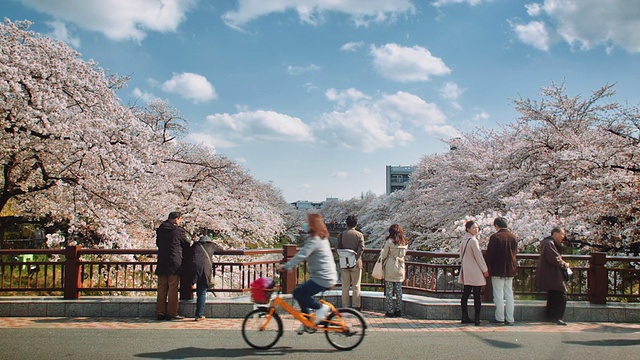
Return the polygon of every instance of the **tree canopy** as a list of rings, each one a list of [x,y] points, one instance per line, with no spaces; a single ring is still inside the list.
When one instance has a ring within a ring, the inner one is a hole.
[[[144,247],[153,245],[154,229],[172,211],[184,211],[187,229],[194,235],[202,229],[214,231],[230,246],[252,246],[273,243],[285,229],[283,214],[288,210],[280,191],[269,184],[259,182],[239,165],[203,146],[180,142],[189,124],[174,107],[160,101],[151,102],[144,108],[123,106],[114,90],[126,85],[127,79],[107,74],[92,61],[84,61],[79,54],[65,44],[29,31],[30,22],[0,23],[0,127],[0,162],[2,169],[0,180],[0,212],[11,202],[12,216],[0,216],[0,226],[29,221],[36,221],[62,231],[65,239],[108,247]]]

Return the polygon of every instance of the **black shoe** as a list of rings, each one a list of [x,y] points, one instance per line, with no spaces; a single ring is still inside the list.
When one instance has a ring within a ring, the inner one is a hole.
[[[385,317],[394,317],[394,313],[387,312],[386,314],[385,312]]]
[[[393,317],[401,317],[401,311],[399,310],[397,311],[395,311],[393,315],[395,316]]]
[[[473,323],[473,321],[468,317],[461,319],[461,323],[464,324]]]
[[[162,314],[158,314],[157,316],[157,320],[166,320],[166,316]]]
[[[506,323],[503,321],[498,321],[494,319],[493,319],[489,321],[491,322],[490,323],[497,325],[503,325]]]
[[[185,319],[185,317],[180,315],[175,315],[177,316],[168,316],[167,315],[166,320],[171,321],[176,320],[180,320]]]
[[[514,322],[505,322],[504,324],[507,326],[514,326]]]
[[[361,305],[360,307],[353,307],[353,309],[357,311],[362,312],[363,309]]]
[[[474,324],[476,325],[474,326],[480,326],[481,325],[481,321],[479,320],[475,320]]]
[[[561,320],[557,320],[556,323],[555,321],[556,325],[566,326],[567,324],[566,322],[560,319]]]

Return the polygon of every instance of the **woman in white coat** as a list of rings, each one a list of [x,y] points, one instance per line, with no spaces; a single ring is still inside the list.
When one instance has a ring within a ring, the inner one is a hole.
[[[389,229],[389,234],[387,237],[380,256],[383,261],[385,289],[385,298],[384,305],[386,312],[385,317],[400,317],[403,300],[402,285],[405,279],[405,258],[408,248],[408,241],[401,226],[397,224],[392,224]],[[394,291],[396,295],[395,301],[392,299]]]
[[[461,266],[459,278],[459,283],[464,286],[463,293],[461,300],[462,318],[461,323],[472,323],[471,319],[469,318],[467,305],[470,294],[473,290],[474,304],[474,321],[475,325],[480,325],[481,301],[481,287],[486,285],[486,279],[489,275],[488,269],[476,237],[479,231],[479,226],[473,221],[467,221],[465,224],[466,231],[462,238],[460,248],[460,258]]]

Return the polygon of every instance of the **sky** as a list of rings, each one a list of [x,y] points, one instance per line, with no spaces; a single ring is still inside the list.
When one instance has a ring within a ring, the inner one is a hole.
[[[569,96],[585,96],[607,84],[615,84],[615,101],[633,106],[640,104],[640,0],[215,0],[3,0],[0,14],[11,21],[30,20],[32,31],[63,41],[110,73],[131,77],[126,88],[117,91],[124,105],[141,105],[158,98],[175,107],[189,122],[189,134],[182,140],[202,144],[244,166],[257,179],[274,184],[289,202],[304,200],[318,202],[329,198],[350,199],[368,192],[384,194],[386,165],[416,165],[422,157],[449,151],[443,140],[480,128],[496,129],[519,118],[512,101],[519,98],[540,99],[540,88],[564,82]]]

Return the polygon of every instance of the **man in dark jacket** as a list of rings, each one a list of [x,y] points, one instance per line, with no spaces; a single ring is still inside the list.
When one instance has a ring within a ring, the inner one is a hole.
[[[190,243],[187,238],[186,231],[180,226],[181,220],[181,213],[177,212],[170,212],[168,219],[161,224],[156,231],[156,244],[158,248],[158,254],[156,270],[155,272],[158,277],[157,296],[157,307],[156,311],[158,320],[168,319],[169,320],[180,319],[184,317],[178,315],[178,292],[182,262],[182,250],[189,247]]]
[[[566,307],[567,294],[566,293],[566,284],[562,273],[563,269],[569,268],[570,264],[564,261],[560,254],[559,248],[566,235],[566,230],[560,227],[554,227],[551,232],[551,236],[542,240],[540,244],[540,256],[536,272],[535,284],[538,289],[547,291],[548,296],[546,310],[546,317],[548,321],[552,321],[559,325],[566,325],[563,318]]]
[[[362,262],[362,255],[364,251],[365,242],[363,234],[356,230],[358,223],[357,219],[354,215],[349,215],[346,220],[347,225],[349,229],[342,232],[339,236],[336,248],[339,250],[344,249],[353,251],[357,262],[348,268],[341,268],[342,282],[342,306],[350,306],[360,311],[362,310],[361,295],[361,279],[363,263]],[[350,286],[353,291],[353,295],[352,300],[349,294]]]
[[[487,252],[487,263],[492,282],[493,292],[493,298],[495,306],[495,318],[492,322],[502,324],[513,325],[514,321],[514,298],[512,284],[517,271],[517,238],[508,228],[507,220],[500,216],[494,220],[494,226],[497,232],[490,237]]]

